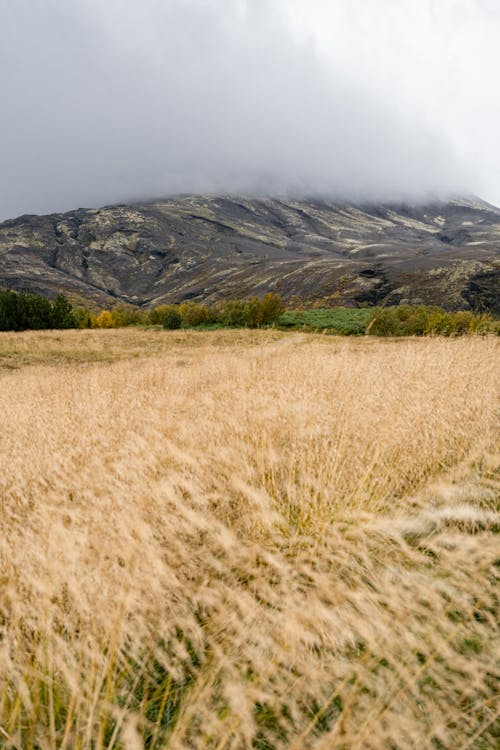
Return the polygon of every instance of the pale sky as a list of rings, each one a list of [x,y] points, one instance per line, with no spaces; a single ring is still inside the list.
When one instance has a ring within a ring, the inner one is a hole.
[[[230,192],[320,194],[342,199],[415,200],[452,193],[475,193],[500,205],[500,97],[496,78],[500,69],[500,0],[0,0],[0,220],[29,212],[40,213],[190,192]]]

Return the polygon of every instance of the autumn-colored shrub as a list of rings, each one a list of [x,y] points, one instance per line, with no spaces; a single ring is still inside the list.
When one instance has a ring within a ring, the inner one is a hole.
[[[147,321],[147,312],[131,306],[120,305],[114,308],[111,312],[113,323],[113,327],[118,328],[133,325],[144,325]]]
[[[174,309],[178,312],[178,307],[176,306],[165,304],[152,308],[147,314],[147,322],[153,325],[159,325],[164,326],[165,319],[168,319],[171,314],[172,309]]]
[[[262,313],[262,324],[269,324],[275,322],[285,310],[284,304],[279,294],[275,293],[268,293],[263,296],[261,303]]]
[[[262,299],[255,296],[239,300],[230,300],[221,304],[218,314],[218,319],[225,325],[233,327],[246,327],[255,328],[275,322],[283,312],[284,306],[279,295],[272,293],[268,293]]]
[[[498,327],[495,320],[489,315],[478,315],[470,311],[449,312],[437,307],[418,305],[401,305],[382,308],[373,308],[372,318],[367,327],[367,331],[370,335],[383,336],[443,335],[448,336],[464,335],[470,333],[482,333],[495,332]]]
[[[115,327],[114,324],[113,317],[111,312],[107,310],[104,310],[99,313],[95,319],[95,325],[99,328],[103,328],[107,329]]]
[[[84,329],[95,328],[95,315],[90,311],[86,308],[78,308],[73,311],[73,316],[75,321],[75,325],[77,328]]]
[[[202,304],[191,301],[183,303],[178,307],[182,322],[185,326],[194,327],[212,322],[213,322],[213,314],[209,308]]]
[[[500,332],[500,322],[487,314],[476,314],[471,311],[448,312],[438,307],[419,305],[405,305],[357,309],[336,307],[286,310],[280,296],[275,293],[268,293],[261,298],[253,296],[244,299],[222,300],[211,306],[192,301],[187,301],[179,305],[166,304],[157,306],[148,311],[124,305],[95,314],[84,308],[71,313],[73,322],[77,327],[118,328],[134,325],[158,325],[169,328],[185,327],[190,328],[210,324],[238,328],[258,328],[275,324],[284,328],[301,328],[311,331],[326,330],[330,333],[344,335],[407,336],[437,335],[454,336],[472,333],[482,334]]]

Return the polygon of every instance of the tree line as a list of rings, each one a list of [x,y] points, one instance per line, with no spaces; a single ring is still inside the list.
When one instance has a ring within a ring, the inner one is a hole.
[[[83,308],[74,309],[65,296],[60,294],[53,301],[32,292],[16,292],[10,291],[0,291],[0,331],[16,331],[50,329],[85,328],[118,328],[133,325],[159,325],[169,329],[216,325],[255,328],[271,324],[277,320],[284,310],[284,306],[278,294],[269,293],[260,298],[256,296],[241,300],[232,300],[206,305],[190,301],[177,305],[167,304],[144,310],[123,305],[109,310],[93,311]]]
[[[211,305],[189,301],[179,304],[168,304],[157,306],[148,310],[118,306],[111,310],[103,310],[98,313],[87,310],[75,310],[74,314],[78,327],[87,328],[118,328],[131,325],[159,325],[169,329],[177,329],[184,327],[220,326],[257,328],[275,323],[284,311],[285,307],[279,295],[274,293],[267,293],[261,298],[254,296],[244,299],[236,299],[218,302]]]
[[[96,311],[83,308],[74,309],[65,296],[60,293],[54,301],[31,292],[0,291],[0,331],[13,331],[78,328],[119,328],[129,326],[160,326],[167,329],[211,327],[257,328],[275,324],[283,328],[317,331],[341,335],[410,336],[435,335],[454,336],[475,333],[500,333],[500,321],[487,314],[477,314],[470,311],[447,312],[437,307],[420,305],[403,305],[362,310],[355,308],[322,308],[312,307],[287,310],[278,294],[268,293],[261,298],[254,296],[244,299],[233,299],[210,304],[187,301],[180,304],[164,304],[146,310],[119,304],[112,309]]]
[[[44,297],[31,292],[0,291],[0,331],[16,331],[50,329],[64,329],[73,328],[77,325],[71,305],[64,295],[59,294],[53,302]]]

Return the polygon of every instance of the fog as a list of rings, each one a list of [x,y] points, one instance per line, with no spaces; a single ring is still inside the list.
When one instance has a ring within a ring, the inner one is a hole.
[[[0,218],[193,192],[322,194],[341,199],[412,200],[472,190],[500,203],[500,158],[495,149],[500,110],[495,84],[500,11],[489,0],[377,0],[312,0],[306,4],[297,0],[29,0],[0,0],[0,116]]]

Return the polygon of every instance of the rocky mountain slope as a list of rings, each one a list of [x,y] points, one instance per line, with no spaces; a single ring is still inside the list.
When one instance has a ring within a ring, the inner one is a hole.
[[[267,198],[185,196],[132,205],[119,205],[98,209],[79,209],[63,214],[24,216],[0,224],[0,287],[33,291],[53,296],[61,290],[74,301],[106,306],[120,302],[143,306],[194,299],[207,301],[277,291],[286,299],[319,300],[332,305],[394,304],[401,302],[438,304],[449,309],[489,310],[500,314],[500,210],[474,197],[416,206],[389,204],[345,205],[328,201]]]

